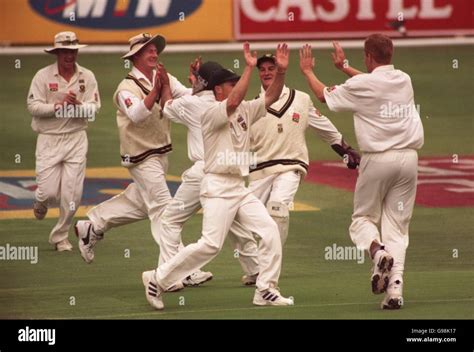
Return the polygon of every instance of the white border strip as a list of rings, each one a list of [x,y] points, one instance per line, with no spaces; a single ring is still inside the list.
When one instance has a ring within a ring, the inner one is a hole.
[[[225,52],[238,51],[242,49],[242,43],[236,42],[231,43],[214,43],[170,44],[165,48],[166,53],[180,53],[195,52],[199,53],[206,52]],[[399,47],[447,46],[462,45],[474,45],[474,37],[451,37],[447,38],[425,38],[403,39],[394,39],[394,46]],[[128,51],[128,46],[124,45],[91,45],[81,50],[81,53],[90,53],[94,54],[101,53],[112,53],[123,54]],[[44,48],[35,46],[25,46],[23,47],[0,47],[0,55],[34,55],[44,53]],[[332,41],[319,41],[310,40],[306,41],[289,41],[290,49],[296,49],[307,43],[311,44],[312,47],[318,49],[328,49],[332,48]],[[259,41],[250,43],[253,50],[267,50],[274,49],[278,42],[274,41],[266,42]],[[363,48],[364,39],[358,40],[346,40],[340,41],[343,48]]]

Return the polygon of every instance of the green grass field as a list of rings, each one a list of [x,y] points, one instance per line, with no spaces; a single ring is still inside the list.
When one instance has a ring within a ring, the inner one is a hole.
[[[145,299],[140,273],[157,265],[158,248],[152,238],[148,220],[112,230],[98,246],[94,263],[87,266],[80,256],[76,245],[72,253],[56,253],[47,242],[49,232],[56,220],[0,220],[0,245],[39,246],[39,262],[35,265],[22,261],[0,261],[0,318],[38,318],[201,319],[215,318],[246,319],[257,318],[276,319],[474,319],[474,218],[472,208],[434,208],[416,207],[410,229],[410,246],[407,253],[404,300],[405,308],[399,311],[389,312],[378,309],[381,296],[372,295],[369,281],[371,263],[358,264],[354,261],[329,261],[324,258],[324,247],[333,245],[352,246],[348,232],[352,209],[353,193],[326,186],[302,183],[296,200],[321,209],[320,211],[292,213],[289,239],[284,250],[284,259],[280,285],[282,293],[295,297],[295,306],[286,308],[252,307],[253,289],[240,285],[240,267],[228,242],[219,256],[205,268],[214,273],[214,279],[203,286],[165,295],[165,310],[161,312],[152,311]],[[411,75],[425,130],[425,146],[420,152],[421,156],[473,155],[473,58],[474,51],[471,46],[427,48],[401,48],[396,50],[395,65]],[[0,56],[1,94],[1,137],[0,170],[34,169],[35,135],[30,127],[31,119],[26,109],[26,96],[31,79],[37,70],[51,62],[53,58],[45,54],[40,56]],[[117,55],[81,55],[78,62],[94,71],[98,80],[102,99],[102,110],[96,121],[90,124],[88,167],[119,166],[118,136],[111,96],[117,84],[127,71]],[[180,175],[190,163],[187,159],[185,129],[174,124],[172,131],[174,152],[170,156],[170,175]],[[329,50],[315,51],[319,75],[326,84],[342,83],[346,78],[332,66]],[[161,59],[172,73],[184,82],[193,54],[164,54]],[[337,154],[308,131],[308,144],[311,160],[338,160]],[[349,142],[356,146],[351,115],[329,113],[325,106],[317,105],[331,119]],[[293,52],[287,82],[289,86],[310,92],[298,70],[297,54]],[[241,53],[209,53],[202,56],[206,60],[215,60],[232,68],[235,58],[243,62]],[[183,238],[187,244],[199,237],[202,215],[197,215],[185,227]],[[347,50],[347,57],[358,69],[363,67],[361,50]],[[259,90],[256,73],[248,97],[254,97]],[[21,59],[21,69],[15,68],[15,59]],[[15,154],[21,154],[21,163],[15,163]],[[453,249],[459,250],[459,257],[453,258]],[[453,69],[453,60],[458,60],[459,68]],[[126,250],[130,250],[130,258],[123,256]],[[76,244],[72,230],[69,237]]]

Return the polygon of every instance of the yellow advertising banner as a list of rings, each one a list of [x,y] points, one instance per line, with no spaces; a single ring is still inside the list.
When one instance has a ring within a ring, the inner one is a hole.
[[[51,44],[55,33],[62,31],[75,31],[82,42],[93,43],[124,43],[130,37],[142,32],[159,33],[167,38],[167,42],[201,42],[228,41],[232,40],[232,0],[226,0],[0,0],[0,44],[6,45]]]

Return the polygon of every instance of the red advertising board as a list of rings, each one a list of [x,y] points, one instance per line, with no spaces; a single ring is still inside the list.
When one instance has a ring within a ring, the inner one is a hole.
[[[401,26],[406,30],[405,34],[411,37],[424,36],[474,35],[473,0],[295,0],[234,0],[234,32],[236,39],[307,39],[330,38],[348,38],[363,37],[375,32],[385,33],[394,36],[401,36],[403,32],[396,29]]]

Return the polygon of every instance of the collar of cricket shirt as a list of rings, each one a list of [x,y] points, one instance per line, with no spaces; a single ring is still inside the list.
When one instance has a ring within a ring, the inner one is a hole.
[[[281,99],[286,95],[288,95],[290,90],[289,89],[285,84],[280,95],[279,99]],[[265,91],[262,86],[261,88],[260,95],[261,97],[265,92]]]
[[[379,66],[375,68],[372,72],[372,73],[377,72],[390,71],[394,70],[394,65],[381,65],[383,66]]]
[[[150,87],[153,87],[153,83],[155,82],[150,82],[148,78],[138,69],[135,67],[133,67],[131,71],[131,74],[136,78],[140,80],[145,80],[148,85],[150,85]],[[156,70],[153,70],[153,73],[152,77],[153,81],[156,73]]]

